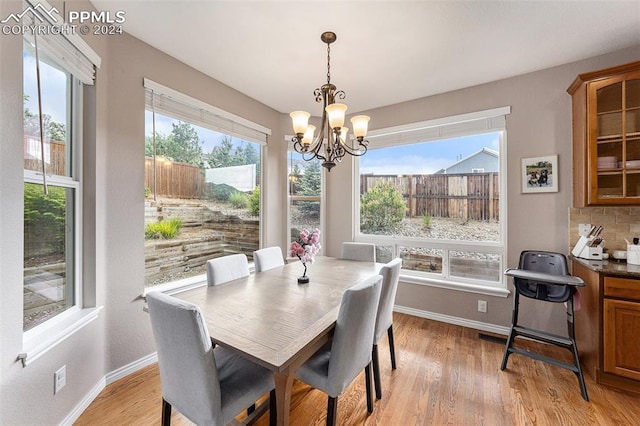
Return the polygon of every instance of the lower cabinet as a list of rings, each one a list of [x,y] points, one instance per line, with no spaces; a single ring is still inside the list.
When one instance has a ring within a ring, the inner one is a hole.
[[[640,279],[606,275],[592,270],[579,263],[574,261],[572,266],[573,274],[582,278],[588,286],[580,290],[582,298],[582,309],[576,312],[576,337],[581,360],[585,371],[593,377],[598,383],[640,393]]]
[[[640,381],[640,281],[616,278],[617,281],[626,284],[628,288],[638,287],[635,297],[637,301],[629,300],[619,300],[608,297],[611,278],[605,276],[605,295],[603,303],[604,308],[603,319],[604,326],[603,341],[603,366],[605,372]]]

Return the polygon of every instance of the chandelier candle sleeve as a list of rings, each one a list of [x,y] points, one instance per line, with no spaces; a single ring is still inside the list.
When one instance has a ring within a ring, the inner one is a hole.
[[[316,159],[322,160],[322,166],[329,171],[348,154],[354,156],[362,156],[367,152],[368,144],[366,138],[369,116],[360,115],[352,118],[355,141],[347,136],[349,128],[344,127],[347,105],[336,101],[346,98],[345,92],[337,89],[335,85],[331,83],[330,66],[330,45],[338,39],[334,32],[324,32],[321,36],[321,40],[327,44],[327,83],[314,90],[315,101],[323,104],[320,131],[314,136],[315,127],[308,124],[310,113],[303,111],[295,111],[290,114],[295,135],[292,139],[294,150],[301,154],[304,161],[310,161]]]

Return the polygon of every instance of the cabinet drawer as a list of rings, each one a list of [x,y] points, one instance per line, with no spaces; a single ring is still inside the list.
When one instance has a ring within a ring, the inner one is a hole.
[[[640,280],[616,277],[604,277],[604,295],[610,297],[616,297],[640,301]]]

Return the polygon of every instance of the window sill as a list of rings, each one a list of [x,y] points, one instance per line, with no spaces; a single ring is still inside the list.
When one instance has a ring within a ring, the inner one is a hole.
[[[24,339],[23,348],[24,352],[18,355],[24,367],[33,362],[62,342],[89,323],[98,317],[99,313],[102,309],[102,306],[99,307],[89,308],[79,310],[70,315],[53,326],[32,334]]]
[[[485,286],[481,285],[428,278],[411,275],[401,274],[400,279],[401,282],[412,284],[428,286],[452,290],[481,294],[500,297],[508,297],[510,291],[504,288]]]

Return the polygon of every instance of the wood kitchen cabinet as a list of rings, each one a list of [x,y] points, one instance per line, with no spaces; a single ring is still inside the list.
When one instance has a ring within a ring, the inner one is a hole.
[[[640,393],[640,328],[640,275],[622,276],[619,266],[615,272],[617,276],[608,275],[607,262],[601,261],[584,261],[575,258],[572,263],[572,274],[581,277],[587,285],[580,289],[582,301],[582,309],[576,312],[575,317],[576,337],[578,349],[585,372],[592,376],[598,383]]]
[[[572,97],[573,125],[573,194],[575,207],[582,207],[590,205],[621,205],[640,204],[640,61],[590,73],[579,75],[567,90]]]

